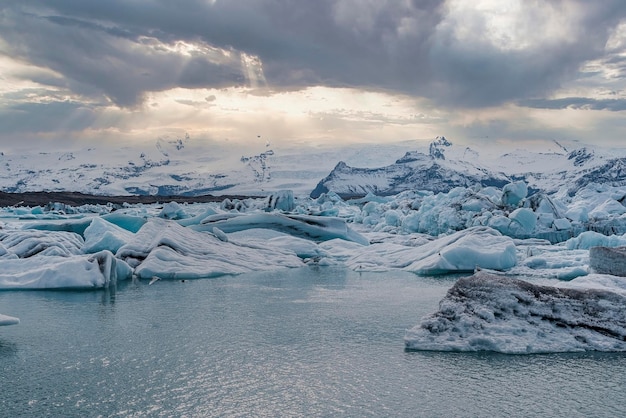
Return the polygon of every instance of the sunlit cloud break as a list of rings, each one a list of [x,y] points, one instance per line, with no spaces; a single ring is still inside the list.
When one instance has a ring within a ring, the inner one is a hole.
[[[151,140],[169,132],[191,132],[198,139],[244,142],[263,132],[277,140],[389,142],[445,134],[459,141],[492,138],[522,141],[532,139],[566,139],[617,145],[625,133],[617,115],[623,112],[626,45],[626,5],[619,1],[587,2],[573,0],[556,2],[395,0],[376,1],[326,0],[295,5],[285,0],[169,2],[154,0],[139,3],[25,0],[4,2],[0,9],[0,61],[4,69],[0,84],[0,119],[4,148],[19,139],[39,144],[44,140],[70,141]],[[588,122],[582,130],[571,118]]]

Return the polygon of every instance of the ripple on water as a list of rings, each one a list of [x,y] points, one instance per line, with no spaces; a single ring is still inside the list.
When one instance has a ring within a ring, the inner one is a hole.
[[[433,311],[452,281],[427,279],[404,273],[362,274],[334,269],[303,269],[179,283],[162,281],[152,287],[134,283],[118,288],[113,302],[97,292],[0,292],[0,306],[20,317],[21,325],[7,328],[0,338],[1,383],[0,416],[109,416],[132,417],[155,416],[273,416],[619,416],[626,404],[626,354],[592,353],[516,356],[482,353],[442,353],[404,352],[403,332],[417,323],[422,315]]]

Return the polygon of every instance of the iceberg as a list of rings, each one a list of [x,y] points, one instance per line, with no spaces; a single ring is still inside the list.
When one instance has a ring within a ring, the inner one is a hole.
[[[589,253],[590,263],[590,267],[595,273],[606,274],[625,277],[626,275],[626,247],[610,247],[596,246],[590,248]]]
[[[522,200],[527,197],[528,189],[527,184],[523,181],[517,181],[505,185],[502,189],[502,204],[506,206],[511,206],[515,207],[519,205]]]
[[[114,253],[122,246],[132,238],[133,233],[101,218],[93,218],[89,226],[85,229],[84,234],[85,241],[82,249],[84,253],[95,253],[103,250],[107,250]]]
[[[75,233],[82,236],[85,230],[91,223],[91,218],[84,218],[82,219],[77,219],[67,220],[63,222],[59,222],[49,221],[50,222],[39,221],[25,226],[24,228],[27,229],[49,231],[62,231]]]
[[[6,315],[0,314],[0,326],[16,325],[20,322],[18,318]]]
[[[155,277],[162,279],[192,279],[213,277],[230,274],[237,274],[281,268],[293,268],[303,266],[302,260],[292,251],[284,250],[267,242],[235,244],[230,240],[225,242],[212,234],[193,230],[189,227],[183,227],[176,222],[153,217],[131,239],[117,251],[116,257],[125,261],[131,266],[135,268],[134,273],[139,279],[151,279]]]
[[[0,255],[0,258],[7,258],[7,256],[11,256],[19,258],[27,258],[35,256],[68,256],[81,254],[84,241],[82,237],[74,232],[58,231],[34,230],[25,229],[27,230],[0,230],[0,243],[6,252],[4,255]]]
[[[114,285],[119,280],[129,279],[132,275],[132,269],[123,261],[116,259],[110,251],[102,251],[97,253],[89,255],[33,257],[20,259],[0,259],[0,290],[27,289],[68,289],[102,288]]]
[[[626,246],[626,236],[612,235],[608,236],[595,231],[586,231],[573,238],[569,239],[565,243],[568,249],[584,249],[588,250],[594,247],[598,246],[613,247]]]
[[[515,266],[517,261],[515,244],[511,238],[502,235],[497,231],[488,227],[475,227],[439,238],[422,245],[415,247],[391,243],[383,243],[373,244],[363,249],[356,255],[347,260],[347,265],[356,270],[372,270],[377,271],[393,269],[401,269],[423,275],[435,275],[464,272],[473,272],[477,267],[496,270],[506,270]]]
[[[264,229],[253,229],[244,231],[232,233],[225,240],[221,235],[227,236],[223,232],[214,230],[213,234],[219,239],[226,242],[232,240],[233,243],[240,245],[245,245],[249,246],[253,244],[259,247],[263,247],[278,248],[287,252],[293,253],[303,259],[316,259],[330,255],[326,251],[322,250],[318,244],[310,240],[292,236],[281,232]],[[346,241],[340,240],[344,245]]]
[[[183,208],[175,201],[171,201],[163,205],[162,209],[157,216],[166,219],[175,220],[179,220],[187,218],[188,216]]]
[[[135,233],[146,223],[146,218],[122,213],[118,211],[102,216],[101,218],[128,231]]]
[[[537,285],[525,281],[493,275],[481,271],[469,277],[459,279],[440,303],[438,311],[423,318],[420,324],[407,331],[404,339],[407,350],[464,351],[491,351],[512,354],[589,351],[626,351],[626,296],[615,292],[594,288],[557,287]]]
[[[293,236],[318,241],[323,241],[338,238],[359,243],[366,246],[370,242],[362,235],[350,228],[343,219],[334,217],[326,217],[306,215],[286,215],[278,213],[250,213],[231,216],[226,219],[210,217],[197,225],[190,225],[189,228],[199,231],[211,231],[215,226],[226,234],[256,228],[265,228],[287,233]]]

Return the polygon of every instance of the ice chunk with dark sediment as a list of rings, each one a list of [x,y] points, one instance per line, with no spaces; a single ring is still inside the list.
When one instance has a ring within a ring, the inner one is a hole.
[[[589,253],[590,263],[590,267],[594,272],[602,274],[609,274],[619,276],[626,276],[626,247],[613,247],[596,246],[590,248]]]
[[[524,281],[485,273],[481,271],[470,277],[459,279],[440,303],[439,311],[423,318],[420,324],[408,331],[405,336],[405,347],[410,350],[459,351],[492,351],[512,354],[587,351],[626,351],[626,296],[606,290],[563,288],[537,285]]]

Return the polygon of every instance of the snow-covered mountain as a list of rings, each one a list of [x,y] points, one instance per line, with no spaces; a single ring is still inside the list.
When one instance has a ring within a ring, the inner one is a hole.
[[[321,180],[311,194],[313,198],[330,191],[345,197],[361,196],[370,193],[381,195],[393,195],[408,190],[427,190],[435,192],[446,192],[455,187],[468,187],[475,185],[502,187],[506,183],[522,180],[532,189],[552,193],[566,187],[569,194],[573,194],[584,185],[594,182],[617,186],[626,185],[626,153],[613,150],[595,150],[585,147],[570,151],[555,141],[537,150],[517,150],[498,155],[491,152],[482,153],[471,147],[456,147],[444,137],[438,137],[423,150],[408,152],[393,164],[377,168],[360,168],[348,166],[345,162],[339,162],[327,177]]]
[[[0,191],[11,192],[46,191],[71,191],[103,195],[178,195],[233,194],[264,195],[278,190],[291,189],[295,194],[317,196],[330,190],[344,196],[358,196],[371,192],[381,195],[391,195],[406,190],[426,190],[444,192],[458,186],[469,187],[477,184],[500,187],[511,181],[525,180],[530,188],[554,192],[565,186],[571,194],[590,181],[618,185],[626,184],[626,150],[608,151],[590,147],[567,148],[556,142],[545,141],[532,149],[509,150],[486,147],[456,145],[442,136],[432,141],[408,141],[389,144],[357,144],[316,146],[309,144],[272,144],[268,141],[240,145],[195,139],[186,135],[181,137],[164,137],[148,143],[103,144],[55,150],[47,149],[12,151],[0,149]]]
[[[281,150],[281,155],[276,155],[273,150],[264,145],[243,147],[231,144],[196,140],[186,136],[182,138],[162,138],[150,143],[104,144],[73,149],[53,150],[25,150],[0,152],[0,190],[7,192],[52,191],[70,191],[104,195],[184,195],[191,196],[207,194],[262,194],[264,190],[293,189],[303,193],[309,193],[315,183],[333,167],[330,163],[303,167],[297,163],[292,150]]]
[[[466,159],[446,160],[446,149],[453,145],[444,137],[439,137],[428,146],[428,153],[416,151],[408,152],[393,164],[388,166],[377,168],[354,168],[349,166],[344,162],[339,162],[330,174],[317,185],[310,196],[315,197],[331,190],[344,197],[362,196],[370,192],[379,195],[393,195],[406,190],[430,190],[436,192],[445,192],[455,187],[469,187],[475,184],[500,187],[511,181],[506,175],[487,170]],[[469,158],[477,155],[468,149]]]
[[[263,195],[278,190],[288,189],[299,195],[308,195],[319,180],[325,176],[340,159],[356,165],[388,164],[394,161],[396,156],[413,146],[414,141],[381,146],[373,145],[365,147],[361,145],[323,146],[298,143],[275,143],[254,140],[244,145],[225,141],[213,141],[194,138],[185,135],[180,137],[165,137],[152,141],[92,144],[88,146],[74,145],[56,149],[48,143],[36,148],[7,149],[0,148],[0,192],[69,191],[100,195],[180,195],[193,196],[209,194],[218,195],[232,194]]]

